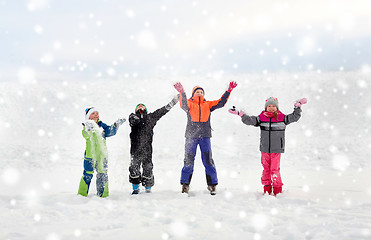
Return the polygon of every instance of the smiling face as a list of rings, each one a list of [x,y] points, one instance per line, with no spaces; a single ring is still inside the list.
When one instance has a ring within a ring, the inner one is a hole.
[[[275,105],[271,104],[270,104],[266,107],[266,111],[269,112],[276,112],[277,111],[277,107]]]
[[[204,93],[202,89],[198,89],[194,92],[194,96],[198,97],[203,96],[204,96]]]
[[[92,113],[91,114],[89,117],[90,120],[95,120],[93,121],[97,122],[99,118],[99,113],[96,111]]]

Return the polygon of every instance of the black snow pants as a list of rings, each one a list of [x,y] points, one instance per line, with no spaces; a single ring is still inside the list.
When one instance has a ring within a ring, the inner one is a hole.
[[[152,152],[143,152],[145,153],[131,155],[131,162],[129,168],[129,182],[133,184],[138,184],[142,183],[143,186],[148,187],[152,187],[154,184],[153,168],[152,157]],[[143,170],[141,173],[141,166]]]

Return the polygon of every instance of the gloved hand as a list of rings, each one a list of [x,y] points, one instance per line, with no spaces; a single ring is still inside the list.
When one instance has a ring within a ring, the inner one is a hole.
[[[175,95],[177,96],[174,96],[172,100],[164,107],[168,110],[170,110],[179,100],[179,95]]]
[[[228,110],[229,113],[240,116],[241,117],[245,114],[244,111],[240,110],[240,111],[237,109],[236,108],[234,105],[232,108]]]
[[[123,124],[126,120],[125,118],[121,118],[123,119],[119,119],[114,122],[114,126],[117,127],[118,127]]]
[[[294,105],[296,107],[301,107],[302,105],[307,103],[307,98],[304,98],[297,100]]]
[[[93,120],[88,120],[84,123],[82,123],[85,128],[86,131],[90,131],[93,130],[94,126],[92,125],[94,124]]]
[[[131,113],[129,117],[129,123],[131,127],[139,123],[140,122],[140,118],[136,115],[137,114]]]
[[[175,89],[180,93],[183,93],[184,91],[184,89],[181,83],[179,82],[178,82],[174,84]]]
[[[229,84],[228,92],[231,92],[237,85],[238,84],[234,81],[231,81]]]

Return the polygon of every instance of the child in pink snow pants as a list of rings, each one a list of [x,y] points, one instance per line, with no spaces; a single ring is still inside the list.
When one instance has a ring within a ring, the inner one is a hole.
[[[265,110],[258,116],[249,116],[242,111],[239,111],[234,107],[228,111],[231,113],[240,116],[243,123],[247,125],[252,125],[261,128],[260,143],[261,161],[263,169],[261,181],[264,186],[264,193],[271,194],[273,189],[273,194],[276,195],[282,192],[282,182],[280,172],[280,163],[281,153],[284,153],[285,147],[285,133],[286,125],[298,121],[301,116],[301,106],[307,103],[307,99],[303,98],[295,102],[294,107],[294,111],[290,114],[286,115],[279,111],[278,99],[270,96],[265,103]]]

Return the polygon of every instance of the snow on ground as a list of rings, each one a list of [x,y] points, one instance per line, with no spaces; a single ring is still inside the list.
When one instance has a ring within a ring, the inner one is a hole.
[[[0,110],[2,118],[0,159],[2,166],[0,173],[0,239],[12,240],[21,239],[42,239],[51,240],[74,239],[253,239],[371,239],[371,222],[370,151],[369,123],[371,118],[369,103],[371,77],[360,72],[337,72],[333,73],[281,73],[261,75],[226,76],[222,78],[185,78],[173,79],[159,78],[135,80],[76,82],[71,81],[27,83],[1,83]],[[109,124],[120,117],[129,115],[137,103],[144,102],[151,112],[166,104],[176,92],[172,85],[176,81],[182,81],[188,96],[193,86],[200,85],[205,88],[206,99],[218,99],[226,88],[229,80],[236,80],[239,85],[233,92],[225,108],[213,112],[212,117],[213,136],[212,141],[213,155],[219,175],[218,195],[214,196],[208,195],[203,168],[198,151],[194,175],[189,196],[180,193],[181,187],[179,181],[184,152],[185,113],[177,105],[159,121],[155,128],[153,161],[156,184],[151,194],[130,195],[131,187],[128,181],[129,151],[129,128],[127,123],[121,126],[117,135],[107,139],[109,158],[110,197],[103,199],[96,196],[94,177],[88,197],[80,197],[76,193],[83,169],[82,162],[85,143],[81,135],[81,123],[84,119],[84,108],[94,106],[100,109],[101,120]],[[286,153],[282,154],[281,171],[284,183],[284,193],[276,197],[262,195],[259,143],[259,129],[242,124],[239,118],[228,113],[227,109],[233,105],[243,109],[249,114],[259,114],[267,97],[272,95],[279,98],[281,112],[291,113],[294,100],[305,96],[310,101],[303,108],[302,118],[298,122],[288,126],[286,133]]]

